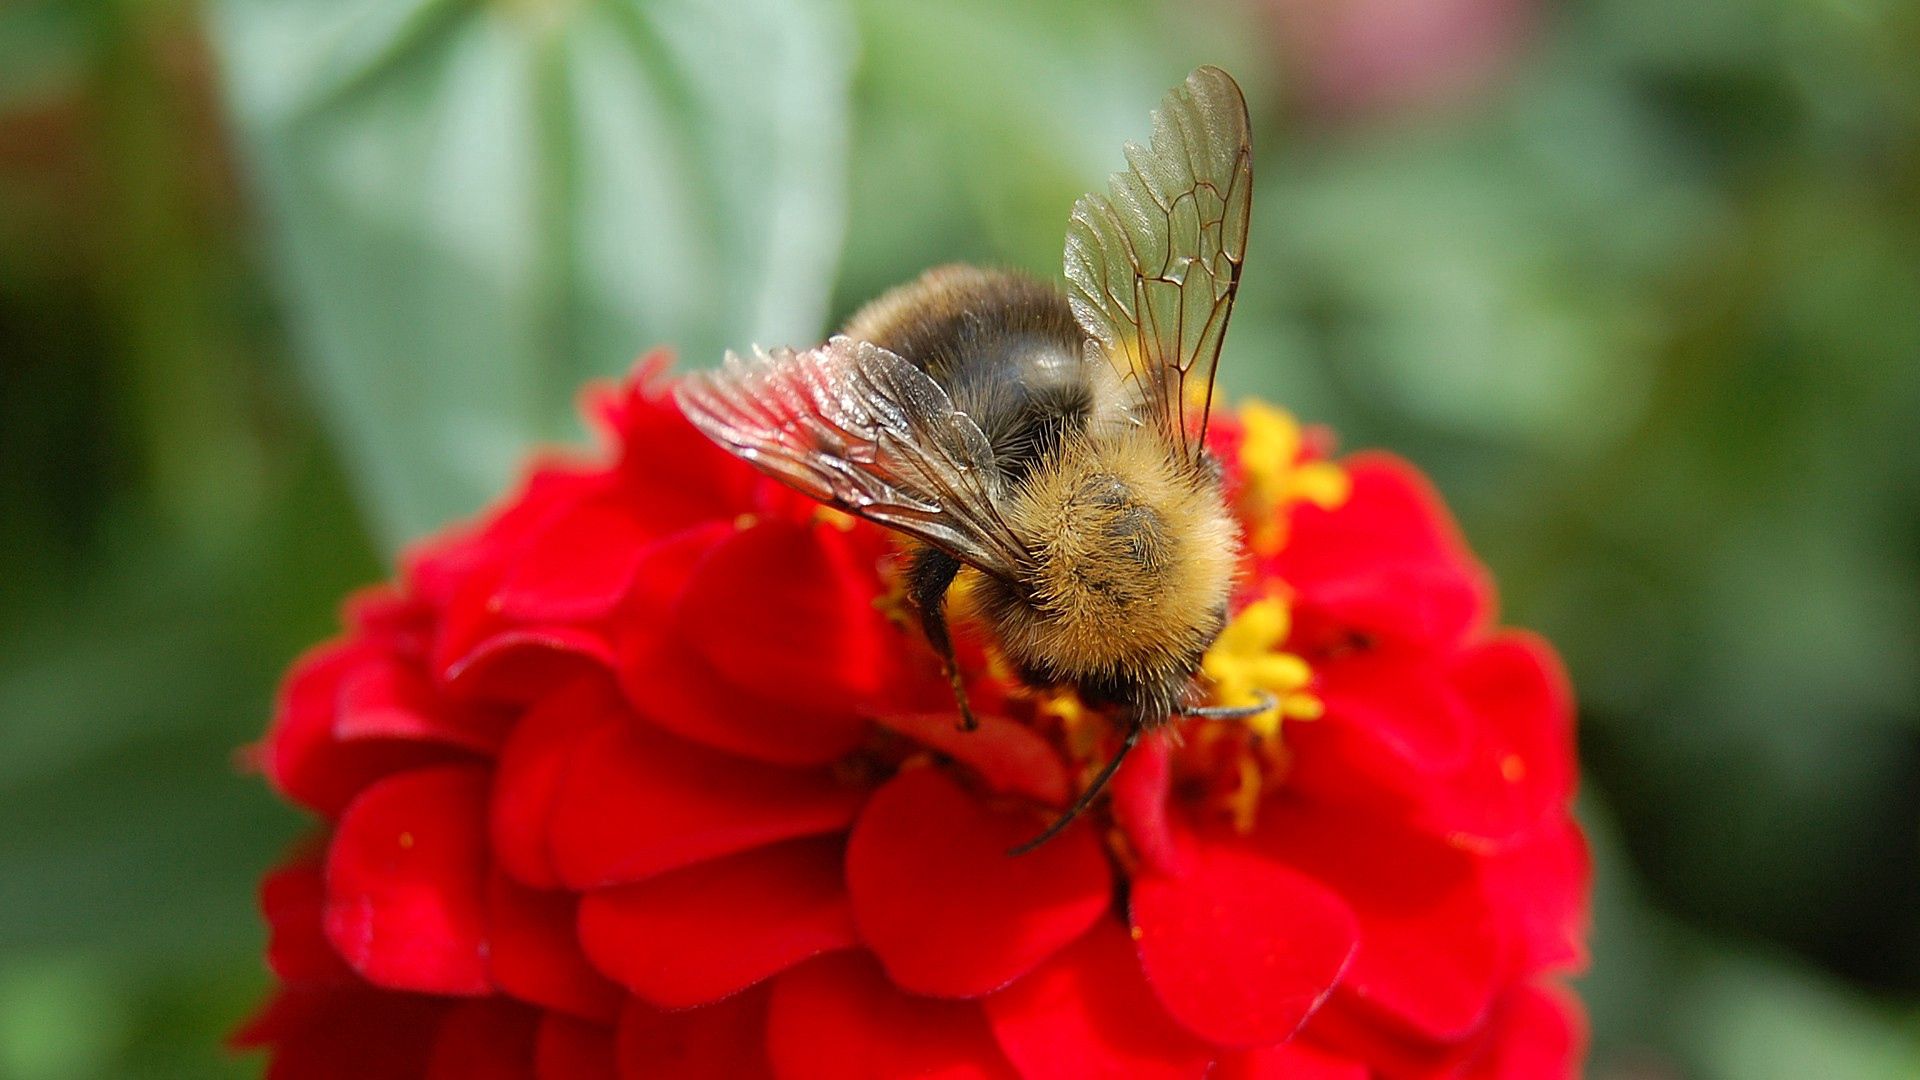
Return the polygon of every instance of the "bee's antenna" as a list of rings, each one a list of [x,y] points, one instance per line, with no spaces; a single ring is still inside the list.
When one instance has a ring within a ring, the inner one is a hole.
[[[1144,730],[1144,724],[1135,719],[1119,749],[1105,765],[1071,807],[1034,838],[1009,850],[1007,856],[1016,857],[1032,851],[1055,837],[1082,814],[1113,777],[1122,762],[1138,742]]]

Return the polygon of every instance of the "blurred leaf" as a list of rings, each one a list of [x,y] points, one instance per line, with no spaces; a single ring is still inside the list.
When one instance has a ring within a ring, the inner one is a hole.
[[[939,4],[902,4],[891,0],[857,0],[863,51],[848,257],[835,308],[843,312],[934,265],[955,260],[1014,267],[1058,279],[1067,219],[1074,200],[1123,166],[1122,143],[1147,137],[1146,116],[1164,92],[1200,63],[1222,64],[1242,77],[1257,108],[1264,87],[1256,40],[1242,29],[1252,14],[1218,6],[1199,19],[1156,0],[1062,0],[1040,5],[1018,0],[954,0]]]
[[[1598,1077],[1693,1077],[1699,1080],[1892,1080],[1920,1075],[1920,1017],[1877,1002],[1788,958],[1704,933],[1665,914],[1650,902],[1621,845],[1618,827],[1604,799],[1590,793],[1582,798],[1581,815],[1592,845],[1596,880],[1592,971],[1579,984],[1594,1021],[1593,1074]]]
[[[73,1080],[102,1074],[126,1036],[128,1009],[109,969],[73,956],[16,963],[0,975],[0,1075],[26,1080]]]
[[[85,12],[77,5],[43,2],[10,4],[0,7],[0,109],[11,108],[57,91],[76,78],[83,63],[88,26]]]
[[[1578,458],[1592,456],[1630,432],[1647,407],[1658,337],[1652,309],[1657,275],[1715,220],[1709,194],[1688,183],[1682,164],[1650,134],[1651,119],[1625,87],[1565,43],[1518,81],[1511,96],[1477,115],[1432,119],[1420,127],[1334,133],[1287,148],[1268,171],[1256,205],[1255,244],[1285,272],[1269,285],[1297,321],[1319,329],[1318,361],[1335,372],[1361,409],[1394,414],[1443,436]]]
[[[641,351],[664,344],[701,364],[725,347],[817,337],[841,241],[850,43],[838,6],[816,0],[617,0],[599,4],[524,1],[473,6],[435,0],[226,0],[214,12],[228,95],[262,198],[293,321],[323,407],[389,546],[478,507],[503,487],[530,442],[570,437],[574,391],[588,377],[618,373]]]
[[[1741,956],[1711,963],[1686,992],[1684,1023],[1703,1063],[1702,1080],[1909,1080],[1920,1073],[1920,1025],[1910,1018],[1903,1024],[1890,1011],[1867,1004],[1838,985],[1780,962]]]

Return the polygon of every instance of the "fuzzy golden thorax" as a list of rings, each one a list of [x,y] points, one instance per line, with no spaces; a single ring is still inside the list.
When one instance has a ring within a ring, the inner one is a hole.
[[[1145,722],[1157,722],[1180,705],[1200,658],[1221,629],[1239,553],[1240,535],[1215,478],[1178,458],[1148,430],[1136,428],[1108,437],[1091,436],[1070,440],[1012,491],[1004,510],[1009,525],[1031,553],[1032,562],[1021,582],[983,581],[978,602],[1008,654],[1025,671],[1045,681],[1076,683],[1095,697],[1131,706]]]

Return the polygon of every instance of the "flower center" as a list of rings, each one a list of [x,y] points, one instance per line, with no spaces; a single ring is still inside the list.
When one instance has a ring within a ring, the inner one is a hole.
[[[1202,673],[1212,684],[1215,703],[1233,708],[1271,699],[1273,707],[1246,719],[1234,721],[1200,721],[1191,729],[1187,746],[1176,749],[1174,763],[1177,791],[1184,791],[1230,817],[1240,831],[1251,831],[1260,801],[1283,777],[1288,762],[1282,732],[1287,721],[1313,721],[1323,713],[1322,701],[1312,692],[1313,671],[1304,658],[1283,649],[1291,627],[1291,613],[1285,598],[1276,594],[1250,602],[1232,619],[1202,660]]]
[[[1350,480],[1344,469],[1334,463],[1314,457],[1302,460],[1305,443],[1302,430],[1291,414],[1258,401],[1248,401],[1239,410],[1243,433],[1238,455],[1241,478],[1239,501],[1242,517],[1248,524],[1248,545],[1256,555],[1271,556],[1286,544],[1285,511],[1292,505],[1303,501],[1329,510],[1344,502],[1350,492]]]
[[[1203,659],[1199,683],[1210,691],[1207,704],[1232,708],[1270,701],[1273,706],[1250,717],[1233,719],[1179,718],[1155,737],[1167,740],[1171,781],[1169,797],[1182,801],[1203,816],[1226,819],[1242,832],[1253,829],[1261,802],[1283,782],[1289,763],[1284,737],[1286,724],[1317,720],[1324,707],[1312,688],[1313,671],[1305,659],[1284,649],[1291,622],[1287,601],[1278,593],[1248,603],[1229,623]],[[1018,684],[993,649],[987,655],[989,674],[1010,686],[1008,708],[1049,740],[1074,771],[1074,791],[1084,790],[1116,747],[1114,721],[1107,713],[1087,706],[1072,687],[1029,688]]]

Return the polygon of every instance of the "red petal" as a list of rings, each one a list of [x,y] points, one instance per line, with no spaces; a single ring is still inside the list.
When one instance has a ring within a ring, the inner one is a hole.
[[[440,1019],[447,1003],[443,1000],[358,986],[310,990],[282,990],[235,1040],[237,1046],[273,1046],[266,1080],[338,1080],[344,1076],[362,1080],[416,1080],[425,1075]]]
[[[663,734],[634,719],[595,728],[577,741],[566,783],[558,790],[550,820],[550,845],[562,880],[571,888],[584,889],[634,882],[671,869],[784,840],[836,831],[851,823],[867,792],[840,782],[825,770],[798,771],[733,757]]]
[[[598,395],[584,409],[614,441],[620,453],[620,474],[628,499],[646,508],[650,522],[680,522],[705,517],[729,517],[751,504],[752,492],[760,486],[760,476],[743,462],[719,448],[685,420],[667,394],[666,364],[657,352],[639,362],[636,372],[621,389]]]
[[[779,1080],[891,1080],[902,1076],[927,1080],[1013,1080],[1016,1074],[1000,1053],[976,1004],[908,996],[890,985],[872,960],[859,953],[842,953],[822,958],[785,974],[774,983],[767,1025],[767,1046]]]
[[[770,1080],[767,1047],[767,994],[762,990],[753,990],[702,1008],[667,1014],[634,999],[623,1013],[617,1036],[617,1056],[622,1076],[642,1080],[665,1078],[680,1080]]]
[[[579,673],[583,665],[610,666],[611,652],[608,643],[592,630],[556,622],[531,624],[505,616],[495,603],[496,589],[503,576],[502,553],[517,549],[521,536],[505,535],[482,542],[486,550],[478,559],[449,576],[450,595],[443,605],[428,666],[448,688],[469,699],[523,704]],[[523,513],[541,519],[554,511],[514,506],[500,520]]]
[[[343,681],[366,664],[381,662],[385,654],[364,642],[344,641],[320,646],[299,659],[282,687],[274,719],[260,757],[270,783],[284,796],[329,817],[337,816],[351,799],[374,780],[398,770],[450,758],[450,751],[443,746],[383,740],[343,744],[334,735]]]
[[[888,623],[872,603],[883,591],[869,552],[836,527],[767,520],[742,530],[721,545],[695,570],[677,616],[687,642],[724,677],[740,686],[828,710],[856,710],[875,699],[898,664],[902,632]],[[758,611],[778,616],[754,620],[748,634],[741,620]]]
[[[576,935],[579,898],[573,893],[532,890],[497,871],[489,876],[488,903],[491,975],[503,991],[533,1004],[596,1020],[613,1021],[622,998],[617,988],[586,962]]]
[[[1022,975],[1085,932],[1111,903],[1111,870],[1090,824],[1080,821],[1046,845],[1021,857],[1008,857],[1007,850],[1032,837],[1037,825],[1029,814],[993,812],[935,768],[902,771],[873,797],[852,833],[847,854],[847,878],[859,931],[897,984],[916,993],[963,998],[988,993]]]
[[[839,839],[794,841],[692,866],[633,885],[587,893],[580,908],[579,933],[585,950],[597,966],[645,1000],[667,1009],[704,1005],[737,992],[814,955],[857,943],[844,882]]]
[[[1364,1063],[1318,1047],[1299,1039],[1243,1052],[1223,1058],[1214,1072],[1210,1074],[1210,1080],[1367,1080],[1373,1075]],[[1535,1080],[1547,1080],[1544,1076]]]
[[[534,1034],[539,1015],[532,1009],[496,997],[463,1002],[450,1009],[438,1032],[425,1080],[533,1080]]]
[[[613,1029],[605,1026],[550,1012],[542,1018],[535,1040],[535,1074],[538,1080],[618,1080]]]
[[[1368,823],[1348,812],[1271,805],[1263,815],[1256,841],[1266,853],[1279,856],[1335,889],[1359,917],[1360,946],[1338,992],[1369,1012],[1386,1017],[1432,1042],[1450,1042],[1465,1038],[1479,1026],[1493,1002],[1508,964],[1508,953],[1473,857],[1432,838],[1401,828]]]
[[[1535,986],[1516,988],[1501,1008],[1494,1037],[1463,1075],[1462,1080],[1540,1080],[1578,1075],[1586,1040],[1579,1002],[1563,992]]]
[[[564,507],[539,527],[512,558],[492,600],[495,609],[511,619],[535,622],[562,622],[592,620],[608,614],[621,600],[646,549],[649,530],[645,529],[627,506],[607,500],[590,500]]]
[[[1484,1040],[1477,1036],[1464,1042],[1433,1043],[1410,1036],[1403,1029],[1380,1022],[1378,1014],[1364,1010],[1345,995],[1338,995],[1311,1018],[1302,1037],[1345,1056],[1368,1063],[1374,1077],[1384,1080],[1460,1080],[1461,1072]]]
[[[554,888],[561,884],[548,843],[552,807],[564,782],[576,744],[593,728],[626,722],[613,691],[599,680],[586,679],[552,694],[522,716],[500,756],[491,807],[490,836],[498,865],[523,883],[536,888]]]
[[[992,791],[1026,798],[1044,805],[1063,806],[1069,796],[1069,782],[1065,764],[1049,742],[1026,724],[998,716],[978,715],[979,727],[972,731],[960,730],[957,711],[906,714],[890,713],[875,717],[878,723],[969,766]]]
[[[342,984],[352,979],[351,970],[327,942],[323,929],[325,890],[322,866],[317,856],[305,856],[267,874],[260,887],[260,905],[271,929],[266,957],[270,968],[283,984]]]
[[[548,625],[502,629],[481,637],[445,667],[443,677],[447,692],[467,701],[524,707],[581,676],[612,670],[615,662],[612,648],[598,630]]]
[[[1135,879],[1131,897],[1133,931],[1148,982],[1174,1018],[1195,1034],[1223,1046],[1252,1046],[1286,1040],[1322,1004],[1349,965],[1357,947],[1358,931],[1352,911],[1327,887],[1286,866],[1262,858],[1238,844],[1203,839],[1193,843],[1185,857],[1186,873],[1180,877],[1152,876]]]
[[[1383,797],[1408,804],[1408,815],[1427,832],[1491,850],[1521,841],[1563,812],[1573,788],[1572,704],[1565,678],[1549,646],[1525,635],[1506,633],[1451,657],[1451,668],[1437,669],[1426,663],[1392,663],[1385,649],[1371,668],[1356,667],[1354,656],[1323,663],[1327,717],[1289,729],[1296,766],[1288,779],[1293,789],[1319,800],[1351,804],[1379,803]],[[1439,754],[1432,732],[1441,719],[1449,729],[1458,721],[1465,735],[1462,753]]]
[[[355,590],[340,604],[341,620],[353,636],[363,638],[394,654],[415,658],[425,656],[430,650],[434,622],[438,616],[433,607],[419,597],[402,592],[397,585],[378,583]]]
[[[517,628],[519,624],[502,616],[492,603],[495,586],[500,578],[499,551],[489,550],[475,564],[448,578],[452,593],[441,609],[432,647],[428,655],[428,668],[444,683],[449,681],[451,674],[469,666],[471,654],[488,638]]]
[[[552,516],[559,508],[594,496],[606,487],[605,469],[549,460],[533,464],[519,489],[500,501],[483,519],[450,527],[408,548],[401,556],[402,577],[409,593],[444,611],[477,573],[497,562],[502,553],[520,545],[534,528]],[[481,599],[492,594],[490,587]]]
[[[731,519],[707,522],[679,530],[648,547],[636,570],[623,615],[630,628],[654,636],[672,636],[668,628],[673,613],[686,593],[694,571],[712,555],[715,549],[739,533],[740,525]]]
[[[1410,770],[1423,776],[1458,768],[1465,762],[1474,732],[1474,720],[1448,684],[1446,673],[1424,655],[1411,658],[1404,649],[1377,648],[1353,653],[1319,665],[1317,690],[1327,709],[1317,727],[1341,727],[1368,745],[1364,752],[1389,756],[1383,766],[1403,774]]]
[[[1590,855],[1579,825],[1570,818],[1525,843],[1484,859],[1481,870],[1501,925],[1517,938],[1516,970],[1525,977],[1549,971],[1583,970],[1588,961],[1587,941],[1590,930],[1589,894],[1592,872]]]
[[[1141,866],[1151,872],[1161,874],[1177,874],[1183,870],[1179,851],[1168,815],[1168,804],[1171,780],[1171,756],[1168,736],[1155,733],[1144,738],[1114,776],[1110,789],[1110,808],[1115,825],[1121,830]]]
[[[655,547],[640,568],[623,625],[630,630],[621,647],[621,685],[634,709],[663,729],[704,745],[778,764],[821,765],[844,756],[865,741],[870,725],[854,712],[818,708],[810,703],[771,695],[726,680],[688,643],[673,620],[694,569],[738,531],[732,522],[722,522],[687,529]]]
[[[387,988],[460,995],[489,993],[483,900],[485,848],[484,827],[488,772],[476,766],[442,766],[399,774],[378,782],[359,797],[342,816],[328,856],[326,927],[328,939],[347,962],[369,980]]]
[[[1359,454],[1344,463],[1352,482],[1351,497],[1331,511],[1304,502],[1294,509],[1287,543],[1272,562],[1271,571],[1293,586],[1303,622],[1327,621],[1384,635],[1443,644],[1455,642],[1483,623],[1491,608],[1492,588],[1486,573],[1473,558],[1442,500],[1423,475],[1404,461],[1385,454]]]
[[[444,743],[452,747],[489,755],[497,751],[506,734],[511,718],[501,713],[458,707],[441,699],[424,671],[393,656],[364,664],[343,679],[333,733],[341,740],[385,738]]]
[[[719,676],[703,658],[675,634],[636,634],[622,654],[621,665],[622,686],[635,711],[665,730],[710,747],[776,764],[815,765],[835,761],[861,746],[870,732],[870,723],[856,712],[813,709],[759,695]]]
[[[1097,1078],[1196,1078],[1208,1075],[1214,1051],[1173,1023],[1145,984],[1133,945],[1118,923],[1104,919],[1081,940],[1007,988],[984,999],[983,1008],[1001,1048],[1026,1080]]]
[[[1354,633],[1383,642],[1427,650],[1451,649],[1487,624],[1493,609],[1492,582],[1477,568],[1389,564],[1347,568],[1339,578],[1309,581],[1295,595],[1295,645],[1313,659],[1319,649],[1349,641]]]
[[[1573,703],[1568,681],[1550,645],[1531,636],[1507,631],[1463,656],[1453,676],[1459,693],[1478,718],[1481,739],[1468,764],[1427,811],[1434,825],[1494,844],[1505,844],[1533,831],[1547,816],[1562,812],[1574,788]]]

